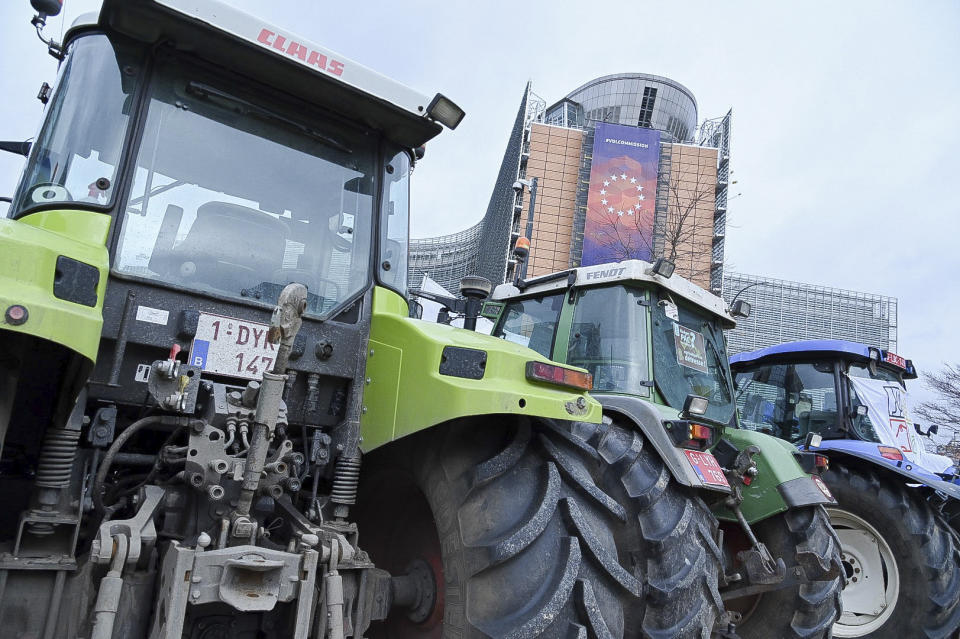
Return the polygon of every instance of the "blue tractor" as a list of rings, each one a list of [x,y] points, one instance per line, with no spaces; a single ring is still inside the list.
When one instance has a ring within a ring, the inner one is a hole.
[[[912,362],[890,351],[842,340],[816,340],[787,343],[733,356],[730,360],[735,379],[740,425],[790,441],[801,449],[819,453],[818,462],[829,466],[822,476],[839,503],[826,509],[841,542],[845,580],[842,615],[834,627],[834,637],[904,638],[909,637],[955,637],[960,625],[960,538],[957,533],[960,511],[960,485],[956,461],[927,451],[923,440],[937,433],[936,425],[923,429],[911,420],[907,406],[906,380],[918,377]]]

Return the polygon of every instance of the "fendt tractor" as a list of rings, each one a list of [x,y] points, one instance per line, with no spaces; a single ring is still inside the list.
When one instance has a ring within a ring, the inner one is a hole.
[[[839,502],[826,508],[841,542],[844,568],[843,613],[834,630],[835,637],[901,638],[917,636],[932,638],[955,637],[960,626],[960,547],[957,534],[960,499],[956,461],[926,451],[922,438],[937,433],[934,425],[925,430],[910,419],[905,380],[918,377],[912,361],[886,350],[843,340],[819,340],[787,343],[731,357],[742,424],[749,429],[774,435],[802,449],[829,457],[829,471],[822,476]]]
[[[409,175],[427,140],[459,123],[464,113],[442,94],[428,99],[325,48],[213,0],[105,0],[99,14],[80,18],[49,51],[62,61],[55,89],[44,88],[45,120],[33,143],[1,144],[28,157],[0,231],[0,636],[45,638],[173,638],[708,637],[716,624],[715,588],[704,572],[718,560],[709,516],[684,505],[630,430],[601,425],[602,407],[588,395],[590,375],[514,343],[410,318],[406,296]],[[57,0],[33,0],[38,28],[60,9]],[[673,531],[690,534],[681,550]]]
[[[683,575],[682,581],[698,580],[711,596],[689,605],[726,609],[725,618],[736,625],[735,632],[742,638],[828,637],[840,610],[840,548],[822,506],[836,503],[818,474],[826,459],[761,433],[737,428],[732,377],[727,363],[725,331],[736,324],[722,300],[676,274],[670,261],[662,259],[653,264],[638,260],[578,268],[498,286],[481,313],[496,320],[492,335],[529,347],[561,364],[585,368],[594,376],[592,396],[603,404],[604,424],[578,424],[573,431],[590,443],[600,434],[615,432],[643,463],[623,476],[630,493],[650,492],[643,500],[660,499],[645,514],[637,533],[669,549],[665,556],[646,558],[658,574]],[[602,455],[617,452],[599,448]]]

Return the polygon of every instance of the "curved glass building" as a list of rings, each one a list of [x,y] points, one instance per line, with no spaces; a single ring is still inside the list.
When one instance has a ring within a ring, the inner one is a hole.
[[[566,126],[583,127],[588,121],[598,121],[660,130],[662,140],[672,142],[687,142],[692,140],[697,127],[697,104],[692,92],[681,84],[665,77],[639,73],[623,73],[609,75],[594,79],[573,90],[562,100],[548,109],[544,119],[545,123]],[[577,120],[562,118],[574,114]]]
[[[616,258],[673,256],[678,273],[717,293],[722,288],[730,114],[698,125],[697,103],[691,91],[676,81],[661,76],[639,73],[618,73],[586,82],[549,107],[526,86],[486,213],[476,226],[448,236],[411,240],[410,288],[420,287],[424,274],[454,293],[463,275],[481,275],[496,284],[518,276],[529,277],[581,265],[596,126],[600,124],[658,132],[650,166],[655,179],[645,193],[652,221],[645,253]],[[518,265],[513,258],[513,246],[520,236],[530,237],[533,247],[527,264]],[[680,245],[667,246],[663,238],[682,235],[670,228],[673,219],[689,220]]]

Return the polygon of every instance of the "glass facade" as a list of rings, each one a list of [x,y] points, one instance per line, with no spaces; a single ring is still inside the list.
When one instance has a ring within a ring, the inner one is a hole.
[[[736,328],[728,332],[728,347],[730,355],[788,342],[813,339],[842,339],[866,344],[895,352],[897,345],[897,299],[873,294],[727,272],[724,277],[724,299],[731,304],[736,298],[751,304],[751,317],[739,320]]]
[[[697,123],[697,106],[693,94],[681,84],[664,77],[638,73],[606,75],[590,81],[568,94],[563,101],[572,101],[581,105],[585,121],[594,120],[655,129],[661,131],[664,141],[677,142],[688,142],[693,140]]]

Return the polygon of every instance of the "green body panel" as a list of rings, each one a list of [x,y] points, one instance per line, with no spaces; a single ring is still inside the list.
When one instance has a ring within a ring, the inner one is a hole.
[[[796,449],[787,442],[763,433],[742,429],[726,428],[723,437],[741,450],[750,445],[756,445],[760,450],[760,454],[754,457],[759,472],[748,487],[744,488],[741,510],[748,522],[753,523],[788,510],[788,505],[778,490],[779,485],[795,479],[809,477],[802,469],[794,456]],[[721,520],[735,521],[735,516],[727,508],[717,507],[714,514]]]
[[[18,220],[0,219],[0,329],[28,334],[63,345],[95,362],[102,327],[102,306],[107,283],[109,259],[105,245],[112,218],[105,214],[81,210],[59,210],[34,213]],[[96,306],[91,307],[59,299],[52,293],[58,258],[62,255],[96,267],[100,273]],[[28,320],[20,326],[7,325],[1,314],[13,303],[28,308]]]
[[[528,381],[524,375],[527,361],[550,361],[530,349],[476,332],[410,318],[406,301],[396,293],[382,288],[375,288],[366,366],[367,383],[363,391],[363,410],[361,418],[362,449],[369,450],[394,440],[456,418],[488,414],[510,414],[583,421],[598,423],[602,416],[601,405],[583,392]],[[442,351],[447,346],[483,350],[488,354],[482,379],[470,379],[439,374]],[[582,398],[583,409],[576,404]]]

